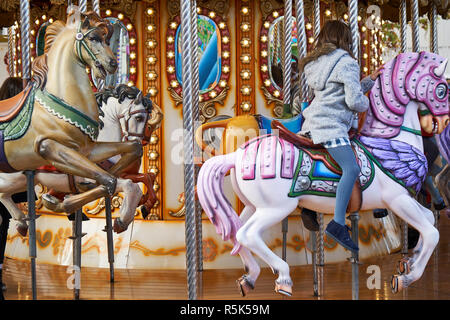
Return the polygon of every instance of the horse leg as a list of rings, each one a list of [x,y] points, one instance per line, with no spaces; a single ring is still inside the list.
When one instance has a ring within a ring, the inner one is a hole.
[[[127,142],[99,142],[95,144],[91,151],[89,155],[89,159],[93,162],[97,163],[110,158],[117,155],[121,155],[120,160],[110,168],[108,172],[114,176],[118,177],[121,172],[129,167],[129,165],[142,157],[143,153],[143,148],[141,142],[137,141],[131,141]]]
[[[291,199],[295,201],[287,201],[283,207],[273,208],[257,208],[253,215],[248,220],[238,231],[236,235],[237,240],[244,246],[257,255],[271,267],[274,274],[278,274],[275,287],[275,291],[281,294],[292,296],[292,286],[293,284],[289,274],[289,265],[269,249],[262,239],[262,232],[272,226],[281,221],[293,211],[294,211],[297,205],[297,199]]]
[[[432,215],[431,211],[423,207],[413,198],[406,194],[402,194],[396,197],[395,197],[388,202],[389,209],[396,213],[398,216],[420,232],[422,239],[422,248],[414,262],[411,266],[411,270],[409,274],[398,275],[394,275],[391,280],[391,286],[394,292],[397,292],[404,288],[408,287],[411,283],[419,279],[422,275],[429,259],[439,240],[439,233],[430,220],[429,215]]]
[[[121,174],[121,178],[125,179],[129,179],[135,183],[143,183],[146,187],[147,191],[142,197],[139,203],[139,205],[143,204],[146,212],[146,215],[143,211],[144,220],[149,213],[150,213],[150,209],[155,205],[157,199],[156,194],[153,188],[155,177],[154,173],[146,173],[130,174],[126,174]]]
[[[114,224],[114,230],[116,233],[120,233],[126,230],[131,222],[133,221],[137,206],[142,194],[138,184],[133,183],[130,179],[118,179],[117,182],[116,192],[124,192],[124,199],[122,204],[120,208],[120,217],[116,218]]]
[[[246,296],[250,290],[254,289],[255,283],[260,273],[260,267],[250,251],[244,246],[243,246],[239,252],[240,257],[243,263],[246,274],[245,274],[236,281],[239,290],[242,296]],[[246,205],[241,213],[240,217],[239,217],[242,222],[242,226],[252,216],[256,209],[250,205]]]
[[[75,150],[65,146],[60,143],[50,139],[46,139],[41,142],[38,149],[39,154],[45,159],[53,164],[57,169],[66,173],[95,180],[99,186],[86,192],[66,198],[62,203],[56,198],[48,194],[42,197],[44,205],[51,210],[58,212],[73,212],[80,208],[87,203],[97,199],[101,197],[113,195],[116,188],[117,179],[112,175],[99,167],[86,157],[79,153]]]
[[[22,211],[17,206],[11,198],[12,194],[24,191],[26,190],[26,177],[21,171],[16,173],[0,173],[0,200],[16,222],[16,228],[20,235],[26,236],[28,228],[27,224],[25,219],[26,217]]]

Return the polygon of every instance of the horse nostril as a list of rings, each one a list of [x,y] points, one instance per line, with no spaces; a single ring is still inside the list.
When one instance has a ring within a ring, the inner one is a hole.
[[[114,68],[115,68],[119,65],[118,64],[116,59],[111,59],[109,63],[110,66]]]

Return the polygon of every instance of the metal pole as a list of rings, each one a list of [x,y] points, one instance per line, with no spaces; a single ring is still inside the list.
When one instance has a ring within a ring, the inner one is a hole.
[[[420,50],[419,35],[419,9],[418,0],[411,0],[411,6],[412,26],[412,48],[413,52],[419,52]]]
[[[438,44],[437,23],[437,9],[436,5],[434,1],[431,2],[430,22],[431,26],[430,31],[430,51],[436,54],[438,54]]]
[[[400,25],[400,36],[401,52],[403,53],[407,51],[406,29],[407,23],[407,13],[406,0],[401,0],[400,5],[399,19]],[[402,247],[401,254],[404,256],[408,254],[408,223],[402,220],[401,227],[402,243]]]
[[[350,259],[352,264],[352,300],[359,300],[359,254],[352,251],[352,255]],[[351,231],[352,229],[351,236],[353,242],[359,246],[358,243],[359,237],[358,222],[360,218],[358,212],[350,213],[351,227]]]
[[[401,0],[400,5],[400,15],[399,19],[400,23],[400,32],[401,48],[401,52],[403,53],[407,51],[406,29],[407,23],[407,13],[406,0]]]
[[[93,7],[93,11],[97,13],[100,17],[100,0],[93,0],[92,3]]]
[[[79,11],[84,13],[85,11],[86,13],[87,7],[87,0],[80,0],[79,3]]]
[[[283,92],[283,116],[286,117],[290,116],[292,114],[291,105],[291,91],[292,55],[292,4],[292,0],[284,0],[284,19],[283,32],[284,36],[283,41]]]
[[[108,196],[104,198],[105,200],[105,214],[106,224],[105,229],[107,236],[108,261],[110,266],[110,283],[114,282],[114,249],[113,230],[112,223],[111,202],[111,198]]]
[[[36,270],[36,260],[37,256],[36,237],[36,218],[35,203],[34,184],[34,180],[35,172],[32,170],[26,170],[25,174],[27,178],[27,193],[28,211],[29,233],[29,254],[31,262],[31,273],[32,295],[32,299],[35,300],[37,299]]]
[[[192,95],[193,99],[192,104],[192,114],[194,126],[194,133],[200,125],[199,95],[199,71],[198,48],[198,20],[196,0],[191,0],[191,23],[193,29],[191,33],[192,55]],[[198,271],[203,271],[202,229],[202,208],[198,200],[195,203],[195,213],[196,235],[196,247],[198,263]],[[194,157],[199,158],[201,155],[200,147],[194,142]],[[199,173],[199,167],[195,166],[194,171],[194,181],[197,181],[198,171]]]
[[[182,42],[182,73],[183,95],[183,125],[185,132],[183,136],[184,148],[184,173],[185,205],[186,210],[185,219],[186,255],[187,272],[188,292],[188,298],[191,300],[197,299],[197,295],[198,279],[197,275],[198,265],[198,255],[196,252],[196,239],[195,208],[194,169],[193,148],[194,144],[193,135],[193,126],[192,109],[193,105],[192,80],[192,51],[191,34],[192,30],[191,11],[191,0],[180,0],[181,14]]]
[[[81,240],[83,235],[82,232],[82,216],[83,214],[81,208],[75,212],[75,219],[72,223],[73,234],[71,238],[73,241],[73,264],[75,275],[74,298],[74,300],[80,300],[80,288],[81,278],[80,280],[81,272],[81,256],[82,244]]]
[[[323,288],[324,258],[324,214],[322,213],[318,213],[318,218],[319,228],[318,237],[317,264],[317,279],[318,283],[317,286],[317,290],[318,296],[322,296],[323,292]]]
[[[305,29],[304,8],[304,4],[303,0],[296,0],[295,2],[296,10],[297,32],[298,61],[307,55],[307,41]],[[308,87],[304,73],[302,72],[299,76],[300,86],[301,102],[306,102],[308,98]]]
[[[283,27],[284,32],[283,53],[284,53],[283,58],[283,104],[284,104],[283,111],[283,117],[288,117],[292,115],[291,104],[291,87],[292,59],[292,20],[293,22],[292,13],[292,0],[284,0],[284,23]],[[287,258],[286,253],[287,242],[288,222],[287,216],[282,222],[282,232],[283,236],[282,251],[282,257],[285,262]]]
[[[318,281],[317,257],[317,233],[314,231],[310,231],[311,243],[311,254],[312,258],[313,278],[313,295],[315,296],[319,296]]]
[[[24,87],[31,78],[30,63],[30,5],[28,0],[21,0],[20,3],[21,25],[21,41],[22,63],[22,78],[24,82]]]
[[[357,18],[358,14],[358,0],[349,0],[349,20],[350,28],[352,36],[352,52],[355,58],[359,61],[359,43],[358,22]],[[352,261],[352,299],[355,300],[359,299],[359,254],[352,252],[351,263]],[[351,225],[352,231],[352,240],[357,246],[359,241],[358,232],[358,226],[359,216],[358,211],[350,214]]]

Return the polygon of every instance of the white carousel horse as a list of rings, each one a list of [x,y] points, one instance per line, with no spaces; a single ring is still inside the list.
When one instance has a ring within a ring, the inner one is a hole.
[[[106,90],[97,94],[97,100],[100,108],[102,126],[99,132],[98,141],[112,142],[127,141],[137,141],[148,140],[151,132],[159,126],[162,118],[160,109],[152,103],[148,97],[143,97],[141,91],[135,87],[130,87],[126,85],[119,85],[112,90]],[[0,199],[17,223],[17,228],[20,234],[25,236],[27,232],[27,226],[24,214],[11,199],[12,194],[26,190],[26,176],[21,172],[15,173],[0,173]],[[77,189],[85,185],[95,185],[95,181],[80,177],[76,177],[59,172],[50,167],[42,167],[36,171],[35,182],[62,193],[77,193]],[[118,179],[116,192],[123,192],[124,198],[120,210],[120,217],[115,220],[115,232],[121,232],[126,230],[129,224],[133,221],[136,209],[141,199],[142,193],[138,184],[129,179]],[[108,159],[112,164],[117,163],[118,157]]]
[[[393,291],[399,291],[420,278],[439,239],[438,230],[433,226],[434,218],[433,213],[419,204],[414,198],[426,176],[427,166],[420,129],[430,132],[440,133],[449,123],[448,89],[444,76],[447,60],[431,52],[401,54],[387,64],[370,92],[370,105],[360,135],[352,140],[361,170],[358,180],[362,191],[362,201],[358,208],[363,211],[386,207],[421,233],[420,240],[403,274],[393,276],[391,284]],[[231,240],[234,246],[231,254],[239,254],[247,272],[237,283],[243,295],[253,288],[261,270],[251,252],[258,256],[269,265],[278,277],[275,283],[275,292],[290,295],[292,291],[292,281],[289,274],[289,265],[269,249],[261,237],[263,231],[280,222],[299,206],[318,212],[334,213],[336,187],[340,177],[338,168],[323,150],[298,147],[274,135],[265,135],[253,139],[243,145],[235,152],[210,158],[202,166],[198,176],[197,189],[199,200],[204,210],[224,240]],[[229,171],[233,188],[245,206],[239,217],[225,197],[222,184],[225,176]]]

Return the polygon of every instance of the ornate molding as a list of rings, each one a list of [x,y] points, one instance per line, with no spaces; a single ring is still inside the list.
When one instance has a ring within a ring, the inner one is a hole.
[[[229,11],[229,0],[197,0],[197,6],[204,8],[210,11],[213,11],[224,17],[224,21],[228,15]],[[167,7],[169,15],[170,20],[173,20],[176,16],[180,14],[180,1],[176,0],[167,1]]]
[[[100,198],[102,199],[97,200],[96,205],[92,208],[86,208],[85,211],[87,214],[94,215],[98,215],[101,211],[105,209],[105,198]],[[115,211],[113,210],[117,208],[119,209],[123,202],[123,198],[122,195],[118,194],[114,196],[113,196],[111,200],[111,211]]]

